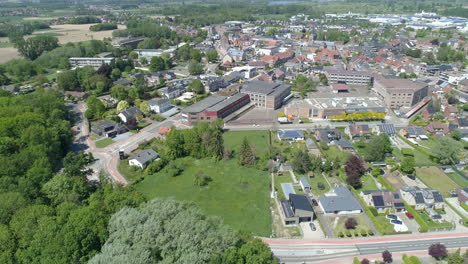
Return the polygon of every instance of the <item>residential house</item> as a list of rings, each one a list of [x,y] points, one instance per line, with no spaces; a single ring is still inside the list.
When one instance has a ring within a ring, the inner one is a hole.
[[[235,62],[240,62],[245,60],[245,55],[244,51],[237,49],[233,48],[229,48],[231,49],[228,49],[228,54],[234,61]]]
[[[315,130],[315,136],[317,141],[323,141],[327,143],[329,143],[332,141],[341,139],[341,135],[340,131],[334,128],[320,128]]]
[[[298,224],[302,222],[311,222],[314,216],[314,212],[308,198],[304,195],[293,194],[289,194],[289,200],[285,200],[281,201],[281,203],[284,215],[284,221],[286,225],[294,224]]]
[[[444,123],[438,122],[430,122],[426,127],[426,131],[431,134],[435,137],[438,138],[449,134],[450,133],[448,125]]]
[[[358,214],[364,211],[363,210],[359,202],[353,195],[348,188],[344,187],[335,187],[332,192],[326,193],[324,197],[319,197],[319,205],[321,209],[326,215],[333,214]]]
[[[339,150],[344,151],[355,152],[355,150],[351,143],[343,139],[338,139],[340,140],[335,140],[330,142],[329,145],[332,146],[336,146]]]
[[[142,114],[142,111],[136,106],[133,107],[125,110],[124,110],[118,114],[118,116],[122,122],[126,124],[131,121],[134,120],[136,121],[137,115]]]
[[[444,201],[442,196],[439,191],[426,188],[423,189],[415,186],[406,186],[399,189],[402,197],[409,205],[414,207],[417,210],[423,210],[427,208],[432,208],[439,209],[444,208]]]
[[[120,85],[124,86],[129,87],[133,85],[133,82],[130,80],[123,78],[119,78],[118,80],[114,81],[114,85]]]
[[[178,97],[184,93],[185,91],[186,90],[182,88],[170,87],[164,87],[160,89],[160,90],[163,96],[164,96],[168,99],[173,99]]]
[[[129,165],[132,166],[137,166],[141,168],[142,169],[146,168],[152,161],[158,159],[159,157],[158,153],[151,149],[145,149],[129,158]]]
[[[376,126],[371,130],[376,134],[379,135],[382,133],[386,133],[389,137],[392,137],[396,135],[397,133],[396,129],[393,124],[380,124]]]
[[[277,134],[279,139],[280,140],[284,140],[290,142],[304,141],[304,136],[302,132],[297,130],[279,130]]]
[[[408,138],[418,139],[419,138],[424,139],[422,138],[427,138],[423,129],[423,128],[412,125],[409,126],[400,130],[400,135],[405,137]]]
[[[444,115],[446,119],[451,120],[455,120],[458,116],[458,108],[455,106],[450,105],[446,105],[444,109]]]
[[[380,213],[384,213],[390,209],[395,209],[396,212],[400,212],[404,210],[405,206],[402,198],[399,192],[393,192],[386,190],[371,190],[367,191],[362,191],[361,196],[368,207],[369,206],[374,207]]]
[[[354,125],[349,125],[349,126],[345,128],[345,133],[353,140],[360,137],[370,138],[371,132],[368,125],[366,124],[352,124]]]
[[[164,99],[156,99],[156,98],[148,101],[151,111],[155,113],[161,113],[166,111],[172,107],[171,103],[168,99],[162,98]]]
[[[121,125],[114,122],[107,120],[105,120],[99,123],[91,125],[91,131],[97,135],[99,136],[103,136],[112,138],[119,134],[120,134],[124,133],[128,131],[126,128]]]
[[[16,95],[19,94],[20,90],[18,86],[16,85],[6,85],[4,86],[0,86],[0,89],[6,91],[10,92],[11,93]]]
[[[434,106],[430,105],[428,107],[424,108],[421,112],[421,117],[425,120],[431,120],[437,112],[437,110]]]

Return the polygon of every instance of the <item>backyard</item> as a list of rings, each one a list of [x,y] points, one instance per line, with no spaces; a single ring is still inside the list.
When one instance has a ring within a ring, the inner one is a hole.
[[[164,170],[154,175],[146,176],[143,181],[135,185],[137,189],[150,199],[157,197],[173,197],[177,199],[192,201],[208,214],[219,216],[229,225],[238,230],[250,232],[256,235],[269,236],[271,231],[271,215],[269,207],[269,176],[267,172],[239,166],[235,158],[228,161],[221,161],[217,162],[211,159],[198,160],[186,157],[186,166],[181,175],[174,177],[169,176]],[[195,176],[201,172],[212,180],[205,186],[198,186],[194,184]]]
[[[459,188],[461,187],[453,181],[443,172],[438,168],[433,166],[431,167],[426,167],[416,168],[416,176],[429,187],[440,191],[444,197],[450,197],[449,191]]]
[[[330,147],[326,150],[324,150],[325,154],[329,160],[334,161],[338,156],[340,163],[340,165],[344,165],[346,162],[350,154],[349,152],[340,150],[335,146],[328,146]]]

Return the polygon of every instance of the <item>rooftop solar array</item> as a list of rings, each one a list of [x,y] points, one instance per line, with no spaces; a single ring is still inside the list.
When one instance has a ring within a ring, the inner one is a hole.
[[[415,195],[415,201],[417,204],[421,204],[425,203],[424,197],[423,196],[421,192],[416,192]]]
[[[289,218],[294,217],[294,214],[290,205],[289,201],[285,200],[281,201],[281,204],[286,217]]]
[[[383,196],[379,195],[375,195],[377,196],[373,196],[373,202],[375,207],[381,207],[385,206]]]
[[[441,194],[439,192],[435,191],[432,192],[434,199],[434,201],[437,202],[443,202],[443,198]]]

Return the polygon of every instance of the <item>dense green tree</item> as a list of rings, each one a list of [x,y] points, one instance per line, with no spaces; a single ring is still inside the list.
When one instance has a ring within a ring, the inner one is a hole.
[[[212,257],[209,263],[212,264],[238,264],[242,263],[245,264],[249,263],[260,264],[274,264],[279,263],[272,254],[268,246],[259,239],[255,238],[256,239],[250,239],[239,248],[229,250],[225,251],[222,255]]]
[[[91,96],[86,99],[87,108],[88,108],[85,113],[86,118],[93,120],[93,119],[97,119],[101,118],[105,111],[105,107],[103,103],[95,96]]]
[[[239,159],[239,164],[243,166],[252,166],[254,165],[256,161],[256,157],[255,152],[253,148],[246,137],[244,137],[242,143],[241,143],[238,155]]]
[[[129,106],[130,106],[128,102],[124,100],[123,100],[119,102],[116,109],[118,113],[119,112],[120,112],[124,110],[129,108]]]
[[[193,79],[191,83],[188,88],[189,88],[189,90],[197,94],[202,94],[206,91],[205,90],[203,83],[198,79]]]
[[[142,41],[138,44],[138,49],[158,49],[160,46],[159,40],[155,38],[148,38]]]
[[[14,212],[26,206],[28,203],[27,199],[20,193],[14,192],[4,192],[0,193],[0,224],[8,224]]]
[[[93,67],[89,66],[86,66],[82,68],[78,68],[75,70],[77,78],[78,78],[79,84],[87,90],[89,90],[91,89],[91,85],[90,81],[91,77],[95,75],[97,73],[96,72]]]
[[[415,170],[415,162],[414,157],[410,157],[404,157],[400,165],[401,171],[406,174],[409,175],[413,175],[413,174]]]
[[[164,59],[160,57],[152,57],[151,61],[150,62],[150,70],[154,72],[156,72],[166,70],[166,65]]]
[[[301,96],[305,97],[307,94],[308,93],[316,90],[316,85],[318,84],[305,76],[301,74],[299,74],[294,81],[292,87],[293,89],[301,94]]]
[[[392,151],[392,147],[391,142],[387,134],[383,133],[379,134],[381,135],[376,136],[372,136],[365,148],[365,159],[368,161],[383,161],[385,158],[385,154],[387,153],[391,153]]]
[[[151,111],[150,105],[147,101],[143,101],[139,106],[140,110],[146,115],[148,115]]]
[[[76,90],[79,86],[79,82],[77,77],[74,71],[69,70],[63,72],[58,75],[57,80],[57,84],[60,89],[67,91],[72,91]]]
[[[122,85],[116,85],[111,88],[111,96],[119,101],[124,100],[128,97],[128,92],[126,87]]]
[[[121,77],[121,71],[117,68],[113,69],[112,68],[111,77],[113,79],[117,79]]]
[[[188,70],[191,75],[199,75],[203,73],[204,72],[204,68],[203,64],[200,63],[194,60],[190,62],[188,66]]]
[[[451,138],[446,136],[439,139],[438,146],[437,148],[433,149],[433,151],[436,156],[439,160],[440,163],[444,165],[452,164],[456,164],[458,162],[458,158],[459,152],[460,154],[463,149],[463,145],[459,142]]]
[[[456,130],[452,132],[450,136],[454,139],[458,141],[461,140],[462,136],[463,138],[463,134],[458,130]]]
[[[58,47],[58,40],[56,37],[48,36],[35,36],[24,40],[20,40],[15,43],[15,47],[17,48],[19,53],[25,58],[33,60],[39,57],[43,52],[52,50]]]
[[[299,173],[300,174],[304,174],[311,170],[312,165],[310,157],[307,152],[306,150],[298,150],[293,154],[292,163],[293,169]],[[330,166],[331,168],[331,163]]]
[[[217,219],[206,217],[201,212],[193,203],[170,200],[155,199],[142,205],[138,209],[130,208],[124,208],[112,217],[109,223],[109,237],[99,254],[90,259],[90,264],[105,263],[152,263],[156,262],[167,263],[207,263],[212,257],[234,247],[239,243],[239,239],[231,230],[227,228]]]
[[[209,62],[216,62],[218,60],[219,56],[216,50],[214,48],[213,50],[209,50],[206,54],[206,56]]]

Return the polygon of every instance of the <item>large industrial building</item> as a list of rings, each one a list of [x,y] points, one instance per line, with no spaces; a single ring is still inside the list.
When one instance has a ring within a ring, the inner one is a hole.
[[[228,96],[213,95],[202,100],[182,110],[182,120],[185,124],[190,125],[196,122],[211,122],[219,118],[224,118],[243,107],[250,102],[250,97],[247,94],[239,93],[228,97]]]
[[[291,90],[291,86],[278,82],[251,81],[247,83],[244,83],[242,89],[242,93],[248,94],[251,100],[255,106],[271,110],[277,109],[283,105],[288,99],[292,97]]]
[[[428,94],[428,84],[424,82],[392,77],[376,76],[374,80],[374,90],[381,96],[385,103],[388,108],[394,109],[398,109],[402,107],[406,107],[410,108],[424,99]]]
[[[340,83],[354,85],[365,85],[372,84],[372,76],[367,72],[357,71],[335,70],[326,70],[325,73],[329,83]]]

